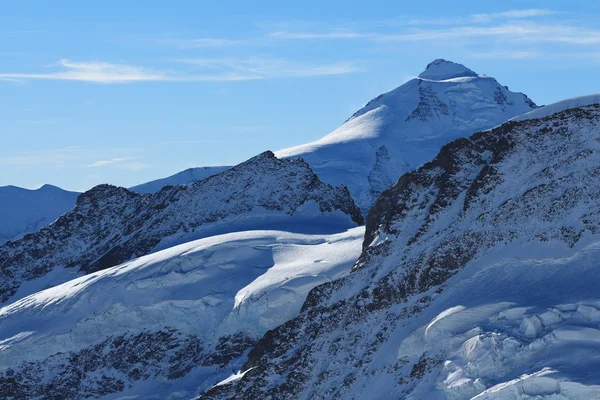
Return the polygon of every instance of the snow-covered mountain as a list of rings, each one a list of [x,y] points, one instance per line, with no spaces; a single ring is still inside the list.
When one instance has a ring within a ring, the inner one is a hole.
[[[0,298],[2,302],[12,301],[48,287],[65,282],[81,273],[88,273],[107,268],[131,259],[192,240],[221,233],[253,229],[280,229],[285,231],[323,234],[337,232],[362,223],[362,217],[345,187],[335,187],[322,183],[303,160],[280,160],[267,151],[239,165],[190,185],[166,187],[155,194],[141,195],[123,188],[106,185],[100,185],[80,195],[74,208],[50,225],[19,240],[0,246]]]
[[[10,240],[16,240],[28,233],[34,232],[51,223],[75,206],[79,192],[68,191],[52,185],[44,185],[38,189],[31,190],[13,186],[6,186],[0,187],[0,245]],[[185,185],[201,180],[230,168],[222,166],[207,167],[191,168],[171,176],[144,183],[130,188],[130,190],[142,194],[155,193],[161,190],[164,186]]]
[[[201,399],[310,399],[387,399],[518,400],[600,399],[600,299],[600,113],[600,96],[565,101],[533,112],[495,128],[447,143],[435,158],[417,170],[403,175],[391,189],[384,191],[368,214],[363,251],[350,275],[315,287],[309,294],[300,315],[268,333],[255,345],[241,371],[210,390]]]
[[[91,397],[116,398],[190,398],[239,369],[250,347],[267,331],[297,315],[309,290],[318,284],[346,275],[360,253],[365,227],[359,227],[333,235],[307,235],[273,231],[251,231],[226,234],[198,240],[155,253],[115,267],[99,271],[32,295],[0,309],[0,372],[0,399],[29,399],[36,398],[77,399]]]
[[[412,170],[433,158],[443,145],[459,137],[465,137],[478,131],[496,126],[514,117],[537,107],[525,94],[511,92],[492,78],[478,74],[460,64],[439,59],[432,62],[418,77],[387,93],[378,96],[353,115],[341,126],[318,141],[275,152],[278,157],[303,157],[323,182],[338,185],[342,184],[348,187],[358,206],[366,213],[381,192],[391,186],[404,173]]]
[[[67,191],[51,185],[44,185],[38,189],[32,190],[11,186],[0,187],[0,245],[10,240],[17,240],[27,233],[36,231],[42,227],[51,223],[74,206],[79,193]]]
[[[164,186],[185,185],[201,180],[230,168],[229,166],[211,166],[205,167],[190,168],[165,178],[155,180],[138,185],[129,188],[129,190],[142,194],[155,193],[161,190]]]

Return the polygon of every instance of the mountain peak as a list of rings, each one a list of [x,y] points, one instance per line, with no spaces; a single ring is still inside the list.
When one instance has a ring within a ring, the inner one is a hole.
[[[476,73],[463,65],[443,59],[436,59],[427,65],[426,69],[418,76],[421,78],[435,80],[443,80],[461,77],[477,76]]]

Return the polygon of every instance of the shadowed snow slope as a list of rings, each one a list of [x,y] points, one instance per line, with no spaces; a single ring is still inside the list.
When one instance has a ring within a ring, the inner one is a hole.
[[[81,398],[93,395],[116,397],[138,395],[142,398],[167,398],[173,392],[184,393],[189,398],[211,385],[229,376],[231,371],[241,366],[240,358],[254,342],[267,331],[297,315],[308,291],[318,284],[346,275],[360,254],[364,228],[360,227],[338,234],[330,235],[307,235],[273,231],[250,231],[226,234],[198,240],[164,250],[112,268],[90,274],[32,295],[0,309],[0,372],[0,398],[35,398],[51,394],[60,398]]]
[[[383,193],[368,214],[362,255],[350,274],[312,289],[298,317],[265,334],[249,354],[247,361],[236,378],[210,389],[201,399],[322,399],[534,400],[600,399],[600,183],[600,105],[593,99],[549,105],[538,117],[515,121],[454,141],[443,147],[435,159],[417,170],[403,175],[393,187]]]
[[[221,233],[253,229],[276,229],[296,232],[329,233],[342,231],[362,223],[360,211],[354,204],[346,188],[330,186],[321,182],[303,160],[279,160],[271,152],[265,152],[243,163],[191,185],[166,187],[156,194],[141,195],[123,188],[102,185],[80,195],[76,207],[48,226],[17,241],[0,246],[0,302],[13,301],[32,293],[74,278],[79,273],[87,273],[110,267],[133,258],[189,241]]]
[[[443,145],[459,137],[467,136],[477,131],[494,127],[517,115],[527,112],[535,108],[535,104],[523,94],[511,92],[492,78],[477,74],[462,65],[443,60],[434,60],[420,76],[387,93],[381,95],[371,101],[337,129],[318,141],[278,151],[277,157],[303,157],[323,182],[337,185],[342,184],[347,186],[358,206],[366,213],[379,194],[393,184],[402,174],[415,168],[434,157]]]
[[[25,189],[13,186],[0,187],[0,244],[10,240],[17,240],[27,233],[33,232],[52,222],[75,206],[76,200],[79,193],[67,191],[51,185],[45,185],[36,190]]]
[[[151,181],[138,185],[129,188],[129,190],[142,194],[155,193],[161,190],[164,186],[185,185],[201,180],[230,168],[226,166],[211,166],[209,167],[203,167],[191,168],[180,172],[168,177]]]

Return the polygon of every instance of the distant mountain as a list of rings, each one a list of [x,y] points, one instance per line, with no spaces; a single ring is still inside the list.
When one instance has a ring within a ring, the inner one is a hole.
[[[291,158],[302,157],[323,181],[335,185],[346,184],[358,206],[366,213],[381,192],[389,187],[404,173],[412,170],[434,157],[443,145],[454,139],[496,126],[515,116],[535,109],[536,105],[524,94],[512,92],[492,78],[478,74],[460,64],[439,59],[434,61],[417,77],[390,92],[378,96],[354,114],[342,125],[330,134],[315,142],[277,151],[276,156]]]
[[[17,240],[27,233],[34,232],[49,224],[75,206],[77,197],[80,193],[67,191],[53,185],[45,185],[38,189],[31,190],[13,186],[6,186],[0,187],[0,245],[10,240]],[[191,168],[171,176],[134,186],[129,189],[141,194],[155,193],[161,190],[164,186],[185,185],[201,180],[230,168],[225,166],[216,166],[212,167],[205,167]]]
[[[436,157],[415,171],[404,174],[393,187],[383,192],[368,214],[362,254],[350,275],[315,287],[307,297],[300,315],[268,333],[253,347],[243,368],[207,392],[201,399],[409,399],[502,400],[599,399],[600,341],[600,200],[600,95],[564,101],[526,114],[495,128],[453,141],[443,147]]]
[[[74,208],[49,225],[16,241],[0,245],[0,302],[16,299],[76,277],[78,273],[88,273],[114,266],[130,259],[192,240],[221,233],[252,229],[281,229],[294,232],[333,233],[362,223],[362,217],[345,187],[335,187],[321,182],[303,160],[278,160],[272,152],[268,151],[218,174],[186,186],[167,186],[155,194],[141,195],[123,188],[106,185],[100,185],[80,195]]]
[[[0,244],[10,240],[17,240],[27,233],[36,231],[42,227],[51,223],[74,206],[79,193],[67,191],[52,185],[44,185],[38,189],[32,190],[11,186],[0,187]]]
[[[94,397],[150,399],[191,398],[240,368],[249,349],[265,333],[297,315],[309,290],[318,284],[346,275],[360,254],[364,226],[334,235],[307,235],[273,231],[256,231],[238,232],[197,240],[149,255],[124,264],[85,276],[37,293],[0,309],[0,399],[28,399],[37,398],[76,399]]]
[[[159,179],[138,185],[129,188],[129,190],[142,194],[155,193],[159,191],[165,186],[184,185],[192,183],[201,180],[230,168],[229,166],[211,166],[209,167],[203,167],[191,168],[165,178]]]

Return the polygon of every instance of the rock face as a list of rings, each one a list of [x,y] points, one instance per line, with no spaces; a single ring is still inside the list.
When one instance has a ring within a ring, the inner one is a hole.
[[[263,228],[285,226],[292,230],[302,226],[302,222],[317,217],[322,222],[316,224],[317,230],[354,226],[363,222],[360,211],[354,204],[346,188],[336,188],[321,182],[303,160],[278,160],[271,152],[266,152],[224,172],[187,186],[166,187],[156,194],[141,195],[123,188],[106,185],[100,185],[79,196],[75,208],[50,225],[17,241],[7,243],[0,247],[0,301],[6,302],[76,277],[77,271],[87,273],[103,269],[157,250],[202,237],[234,230],[244,230],[257,224]],[[16,294],[26,280],[31,281]]]
[[[318,141],[276,152],[278,157],[303,157],[322,181],[332,184],[347,186],[359,207],[366,213],[378,196],[404,173],[413,170],[434,157],[443,145],[459,137],[465,137],[478,131],[496,126],[515,116],[535,109],[536,105],[524,94],[511,92],[491,77],[479,75],[460,64],[439,59],[432,62],[418,77],[387,93],[380,95],[354,114],[340,127]]]
[[[53,185],[45,185],[38,189],[32,190],[11,186],[0,187],[0,245],[10,240],[16,240],[28,233],[33,232],[52,222],[75,206],[76,200],[79,193],[64,190]]]
[[[445,145],[432,161],[400,178],[392,188],[383,192],[368,214],[362,255],[349,276],[315,287],[310,293],[299,316],[266,334],[251,351],[241,373],[203,394],[202,399],[310,398],[329,399],[438,399],[509,399],[600,398],[598,379],[587,372],[599,370],[599,359],[579,356],[598,349],[600,304],[596,301],[600,272],[600,104],[591,96],[587,101],[568,102],[504,124]],[[415,118],[428,115],[431,107],[425,105]]]

